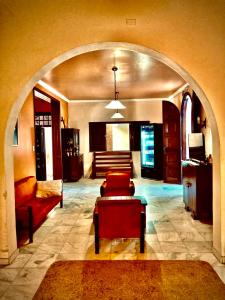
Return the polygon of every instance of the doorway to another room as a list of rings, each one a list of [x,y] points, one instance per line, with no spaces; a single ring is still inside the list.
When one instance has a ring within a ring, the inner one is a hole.
[[[129,123],[112,123],[110,124],[106,124],[106,147],[107,151],[115,151],[130,150],[130,141],[129,134],[130,136],[129,129]]]
[[[45,93],[35,88],[33,91],[34,105],[34,116],[35,138],[35,145],[36,167],[36,176],[37,180],[45,180],[62,179],[62,168],[60,128],[60,105],[58,101]]]

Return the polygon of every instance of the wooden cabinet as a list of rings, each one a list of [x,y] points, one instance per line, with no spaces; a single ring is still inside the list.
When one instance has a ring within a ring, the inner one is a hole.
[[[191,214],[194,219],[207,220],[212,221],[212,164],[194,164],[190,162],[186,161],[182,163],[183,183],[183,199],[185,204],[185,208],[191,211]]]
[[[62,146],[62,152],[63,174],[63,181],[66,181],[71,182],[79,180],[83,175],[83,155],[79,153],[79,139],[80,141],[79,133],[79,129],[71,128],[63,128],[62,130],[61,128]]]
[[[81,155],[77,155],[69,157],[63,157],[63,181],[65,182],[69,182],[78,181],[83,175],[83,154],[79,154]]]

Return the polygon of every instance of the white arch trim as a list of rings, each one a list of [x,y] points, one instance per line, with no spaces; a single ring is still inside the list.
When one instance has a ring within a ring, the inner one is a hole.
[[[12,196],[12,190],[11,192],[13,181],[13,159],[11,153],[11,144],[13,132],[17,117],[27,96],[35,85],[46,73],[65,61],[73,57],[89,52],[100,50],[113,49],[128,50],[148,55],[157,60],[167,65],[176,72],[187,82],[188,82],[200,99],[203,105],[212,130],[213,142],[214,172],[213,187],[217,186],[213,190],[213,204],[214,220],[217,220],[213,227],[214,228],[213,237],[215,251],[219,255],[221,247],[221,235],[220,196],[220,146],[218,129],[215,117],[211,105],[202,89],[189,73],[171,59],[161,53],[143,46],[130,43],[118,42],[98,42],[77,47],[62,54],[55,58],[38,70],[22,89],[12,108],[7,124],[5,135],[4,161],[5,165],[6,184],[7,194]]]

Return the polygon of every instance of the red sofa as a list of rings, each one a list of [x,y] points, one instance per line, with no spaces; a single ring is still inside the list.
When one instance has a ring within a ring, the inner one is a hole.
[[[135,187],[133,181],[130,180],[130,173],[128,172],[115,172],[111,171],[106,173],[106,179],[102,184],[100,188],[100,193],[102,197],[109,196],[133,196],[135,192]]]
[[[99,253],[100,239],[103,238],[107,239],[122,238],[140,238],[140,252],[144,254],[144,238],[146,217],[145,210],[145,206],[140,199],[135,199],[135,197],[131,197],[134,199],[123,199],[124,197],[118,198],[120,197],[98,197],[96,203],[94,213],[95,242],[95,253],[98,254]]]
[[[28,230],[29,238],[29,242],[33,242],[33,233],[41,224],[46,218],[47,214],[60,202],[60,207],[63,208],[63,202],[62,191],[60,196],[52,196],[45,198],[36,198],[37,183],[37,179],[33,176],[29,176],[15,182],[15,201],[16,217],[17,231],[25,228]]]

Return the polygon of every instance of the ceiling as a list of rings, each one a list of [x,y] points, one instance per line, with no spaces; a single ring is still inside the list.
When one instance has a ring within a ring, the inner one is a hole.
[[[46,83],[61,93],[70,100],[105,100],[114,98],[114,75],[112,69],[114,65],[118,68],[116,75],[117,89],[119,92],[119,99],[135,99],[158,98],[167,98],[183,85],[186,82],[174,71],[171,68],[147,55],[127,50],[117,50],[100,50],[86,53],[70,59],[61,64],[46,74],[42,79]]]

